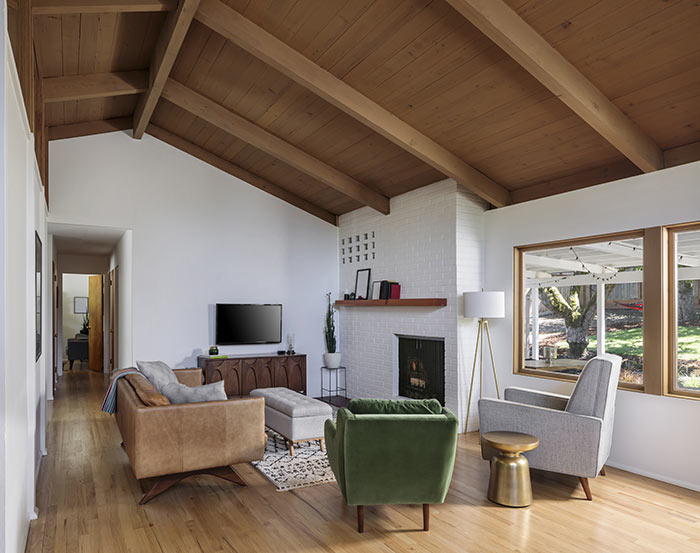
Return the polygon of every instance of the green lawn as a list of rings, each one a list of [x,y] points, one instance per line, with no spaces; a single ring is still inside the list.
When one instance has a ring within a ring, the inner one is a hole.
[[[633,328],[635,329],[617,330],[611,330],[606,333],[606,351],[623,356],[626,355],[641,356],[643,352],[643,343],[642,328]],[[679,347],[678,358],[686,360],[696,360],[700,359],[700,326],[683,326],[679,328],[679,334],[678,341]],[[588,348],[595,353],[597,347],[597,341],[594,335],[590,340]],[[566,341],[562,341],[557,344],[559,348],[568,348]]]

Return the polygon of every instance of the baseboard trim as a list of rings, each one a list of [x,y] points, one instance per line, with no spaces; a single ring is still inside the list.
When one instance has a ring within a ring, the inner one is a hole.
[[[700,485],[672,478],[627,465],[607,461],[605,465],[659,481],[695,491],[700,492]]]

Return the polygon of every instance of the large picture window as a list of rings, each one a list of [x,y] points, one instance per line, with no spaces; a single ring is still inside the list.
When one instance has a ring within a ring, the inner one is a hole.
[[[670,379],[669,388],[672,393],[700,395],[700,272],[700,225],[672,229],[669,233],[670,242],[669,251],[674,262],[670,264],[670,296],[669,300],[671,316],[670,325],[671,332],[670,349]]]
[[[644,242],[643,232],[639,232],[517,248],[516,257],[520,270],[519,287],[516,291],[520,313],[519,342],[520,372],[575,379],[588,359],[603,353],[615,353],[623,358],[620,381],[629,387],[642,387],[643,381],[644,350],[643,345],[644,306],[642,295]]]
[[[642,229],[634,231],[514,247],[514,369],[515,373],[576,381],[587,360],[604,352],[622,356],[620,386],[652,394],[700,399],[700,221]]]

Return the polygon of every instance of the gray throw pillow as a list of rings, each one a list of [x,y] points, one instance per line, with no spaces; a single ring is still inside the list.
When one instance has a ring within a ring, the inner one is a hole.
[[[158,391],[160,393],[164,395],[163,388],[166,385],[170,383],[178,383],[178,379],[173,371],[168,365],[161,361],[137,361],[136,363],[139,371],[145,376]]]
[[[205,402],[227,400],[227,396],[224,387],[224,380],[204,385],[192,387],[187,386],[178,382],[166,384],[161,393],[173,404]]]

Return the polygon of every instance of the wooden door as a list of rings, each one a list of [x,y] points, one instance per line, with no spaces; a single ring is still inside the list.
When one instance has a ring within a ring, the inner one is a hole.
[[[252,390],[260,387],[258,383],[258,374],[256,364],[257,359],[251,358],[251,359],[242,359],[241,382],[241,395],[249,395]]]
[[[306,392],[306,356],[293,356],[295,357],[290,357],[287,366],[287,376],[289,384],[288,385],[290,389],[305,394]]]
[[[273,363],[273,358],[261,358],[256,361],[257,386],[261,388],[268,388],[274,386]]]
[[[103,368],[104,351],[103,330],[103,275],[95,275],[89,277],[89,345],[88,343],[89,351],[88,360],[90,369],[94,371],[102,372]]]
[[[52,388],[55,393],[56,389],[56,377],[58,366],[58,355],[59,349],[58,345],[57,322],[59,314],[59,304],[61,296],[59,291],[57,271],[55,261],[52,264],[52,291],[53,295],[52,310],[52,355]]]
[[[290,388],[287,370],[288,357],[280,357],[275,359],[274,368],[274,387],[283,387]]]
[[[205,383],[211,383],[224,380],[225,392],[228,397],[237,396],[241,396],[241,383],[242,359],[227,359],[223,360],[209,359],[205,363]]]

